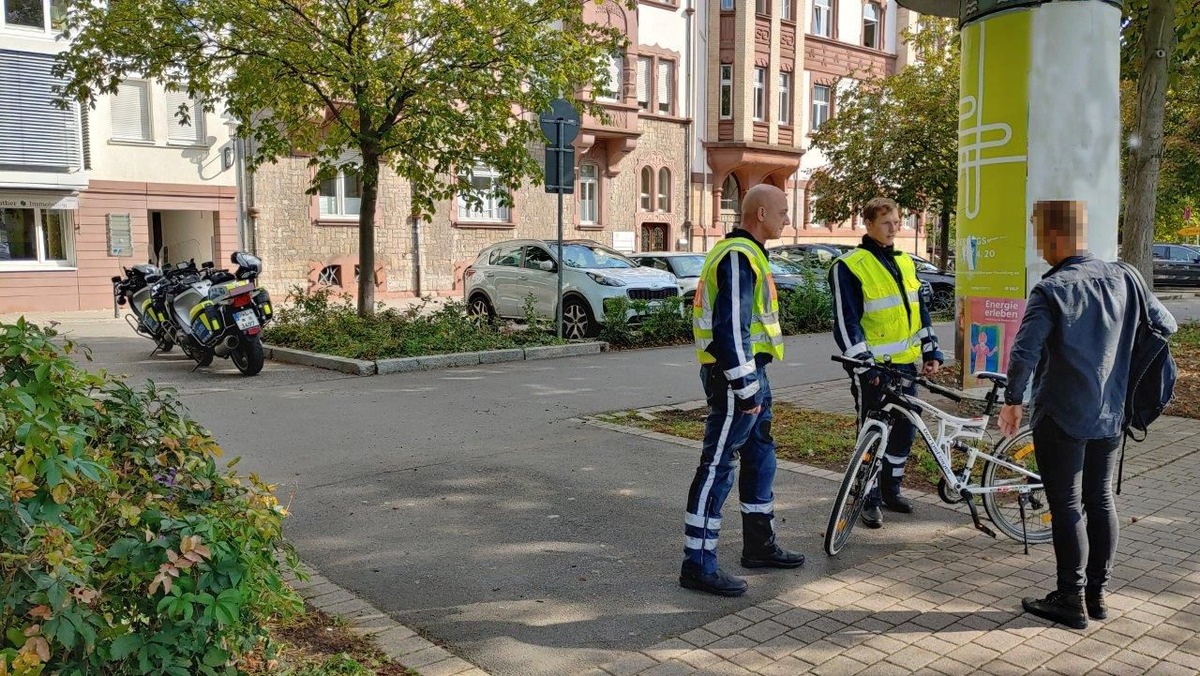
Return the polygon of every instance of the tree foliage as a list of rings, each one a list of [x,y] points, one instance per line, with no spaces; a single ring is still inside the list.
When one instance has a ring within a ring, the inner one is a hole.
[[[954,20],[923,17],[919,30],[907,32],[904,37],[921,58],[917,63],[885,77],[861,79],[839,87],[835,115],[812,134],[813,148],[821,152],[828,163],[814,174],[808,188],[817,196],[815,207],[818,220],[840,221],[853,216],[868,199],[882,195],[895,199],[902,209],[919,212],[953,212],[957,193],[958,98],[960,61],[957,31]]]
[[[435,0],[116,0],[102,3],[71,3],[66,25],[71,48],[60,56],[59,71],[69,78],[63,95],[91,104],[100,93],[114,93],[124,77],[149,77],[201,100],[210,112],[220,105],[237,124],[237,135],[250,140],[248,164],[252,168],[296,152],[311,156],[315,183],[348,164],[361,175],[359,312],[373,312],[374,228],[380,167],[388,167],[411,184],[413,215],[429,217],[439,203],[461,194],[476,205],[480,198],[470,191],[470,167],[485,163],[502,176],[494,190],[502,199],[527,180],[538,181],[542,169],[530,151],[542,142],[531,116],[559,96],[602,88],[607,78],[608,56],[624,46],[623,22],[602,25],[585,20],[579,0],[481,0],[442,2]],[[611,0],[599,10],[618,10]],[[592,102],[581,105],[598,113]]]

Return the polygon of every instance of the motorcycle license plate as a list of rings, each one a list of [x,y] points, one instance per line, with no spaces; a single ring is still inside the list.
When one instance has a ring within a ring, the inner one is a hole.
[[[259,322],[255,313],[254,310],[246,310],[235,314],[235,320],[240,330],[244,330],[258,326],[259,326]]]

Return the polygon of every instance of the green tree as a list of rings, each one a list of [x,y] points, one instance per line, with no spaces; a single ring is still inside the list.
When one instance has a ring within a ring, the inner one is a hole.
[[[579,0],[471,0],[467,2],[400,0],[155,0],[133,2],[71,3],[66,25],[71,47],[59,57],[58,72],[68,78],[63,96],[91,104],[100,93],[113,93],[126,76],[150,77],[203,102],[208,111],[221,104],[238,123],[237,134],[249,140],[249,168],[295,152],[310,154],[316,177],[311,189],[342,167],[360,173],[362,191],[359,224],[359,314],[368,315],[374,308],[375,222],[380,171],[386,166],[411,184],[414,216],[430,216],[438,203],[461,194],[476,205],[480,198],[470,190],[470,168],[482,162],[504,177],[492,189],[502,199],[527,180],[538,181],[542,170],[532,151],[541,144],[540,130],[531,117],[560,95],[604,88],[610,55],[619,51],[626,41],[620,28],[586,21]],[[600,112],[592,101],[580,104],[590,112]]]
[[[955,20],[923,17],[919,30],[907,32],[904,38],[921,58],[914,64],[886,77],[862,79],[843,89],[838,97],[837,115],[823,124],[813,135],[813,147],[823,154],[828,164],[813,174],[809,189],[815,194],[817,219],[840,221],[852,216],[870,198],[882,195],[895,199],[902,209],[917,212],[935,212],[939,214],[943,267],[949,247],[949,224],[957,196],[957,170],[958,112],[960,56]]]
[[[1189,127],[1185,119],[1182,124],[1173,124],[1167,111],[1172,90],[1186,94],[1186,84],[1181,88],[1180,79],[1194,78],[1196,61],[1200,54],[1200,0],[1131,0],[1124,6],[1122,67],[1126,80],[1136,79],[1136,106],[1129,124],[1129,142],[1124,161],[1125,176],[1121,258],[1139,267],[1148,280],[1152,279],[1150,253],[1158,221],[1163,214],[1159,209],[1160,197],[1180,197],[1169,188],[1181,188],[1190,193],[1187,186],[1163,179],[1164,170],[1173,171],[1170,154],[1174,151],[1166,136],[1173,131],[1184,134],[1185,152]],[[1161,202],[1167,213],[1179,208],[1179,201],[1168,199]],[[1185,167],[1191,158],[1182,158]]]

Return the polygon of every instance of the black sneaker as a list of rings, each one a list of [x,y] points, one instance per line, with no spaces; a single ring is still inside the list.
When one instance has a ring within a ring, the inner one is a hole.
[[[883,524],[883,516],[879,505],[869,505],[864,507],[861,516],[862,523],[867,527],[873,529],[881,528]]]
[[[719,568],[715,573],[705,574],[685,567],[681,572],[679,582],[682,587],[720,596],[735,597],[743,595],[748,590],[748,585],[745,580],[728,574]]]
[[[1093,589],[1089,588],[1085,590],[1085,604],[1088,617],[1097,620],[1105,620],[1108,616],[1108,610],[1103,589]]]
[[[908,499],[898,495],[890,498],[883,498],[883,504],[888,510],[899,513],[908,514],[912,513],[914,509],[913,503]]]
[[[1082,630],[1088,627],[1087,617],[1084,612],[1084,602],[1082,594],[1068,594],[1057,590],[1050,593],[1043,599],[1039,599],[1027,597],[1022,600],[1022,606],[1025,611],[1036,616],[1076,629]]]
[[[746,568],[773,568],[790,569],[802,566],[805,561],[805,555],[785,549],[773,544],[770,550],[755,552],[748,552],[744,550],[741,560],[741,565]]]

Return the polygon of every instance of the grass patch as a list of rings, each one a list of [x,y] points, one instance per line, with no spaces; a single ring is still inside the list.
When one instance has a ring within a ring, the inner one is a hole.
[[[257,654],[248,657],[242,666],[250,676],[389,676],[418,676],[417,672],[411,671],[386,657],[369,639],[354,634],[345,620],[331,617],[318,610],[306,607],[306,613],[270,628],[271,643]]]
[[[775,439],[779,458],[838,472],[844,471],[852,453],[857,431],[856,418],[851,415],[824,412],[805,408],[784,402],[774,402],[772,432]],[[619,415],[615,421],[627,425],[693,440],[703,440],[704,422],[707,412],[706,407],[689,411],[674,410],[655,412],[650,419],[635,415]],[[937,482],[941,476],[934,459],[919,439],[914,441],[903,486],[929,492],[936,491]]]

